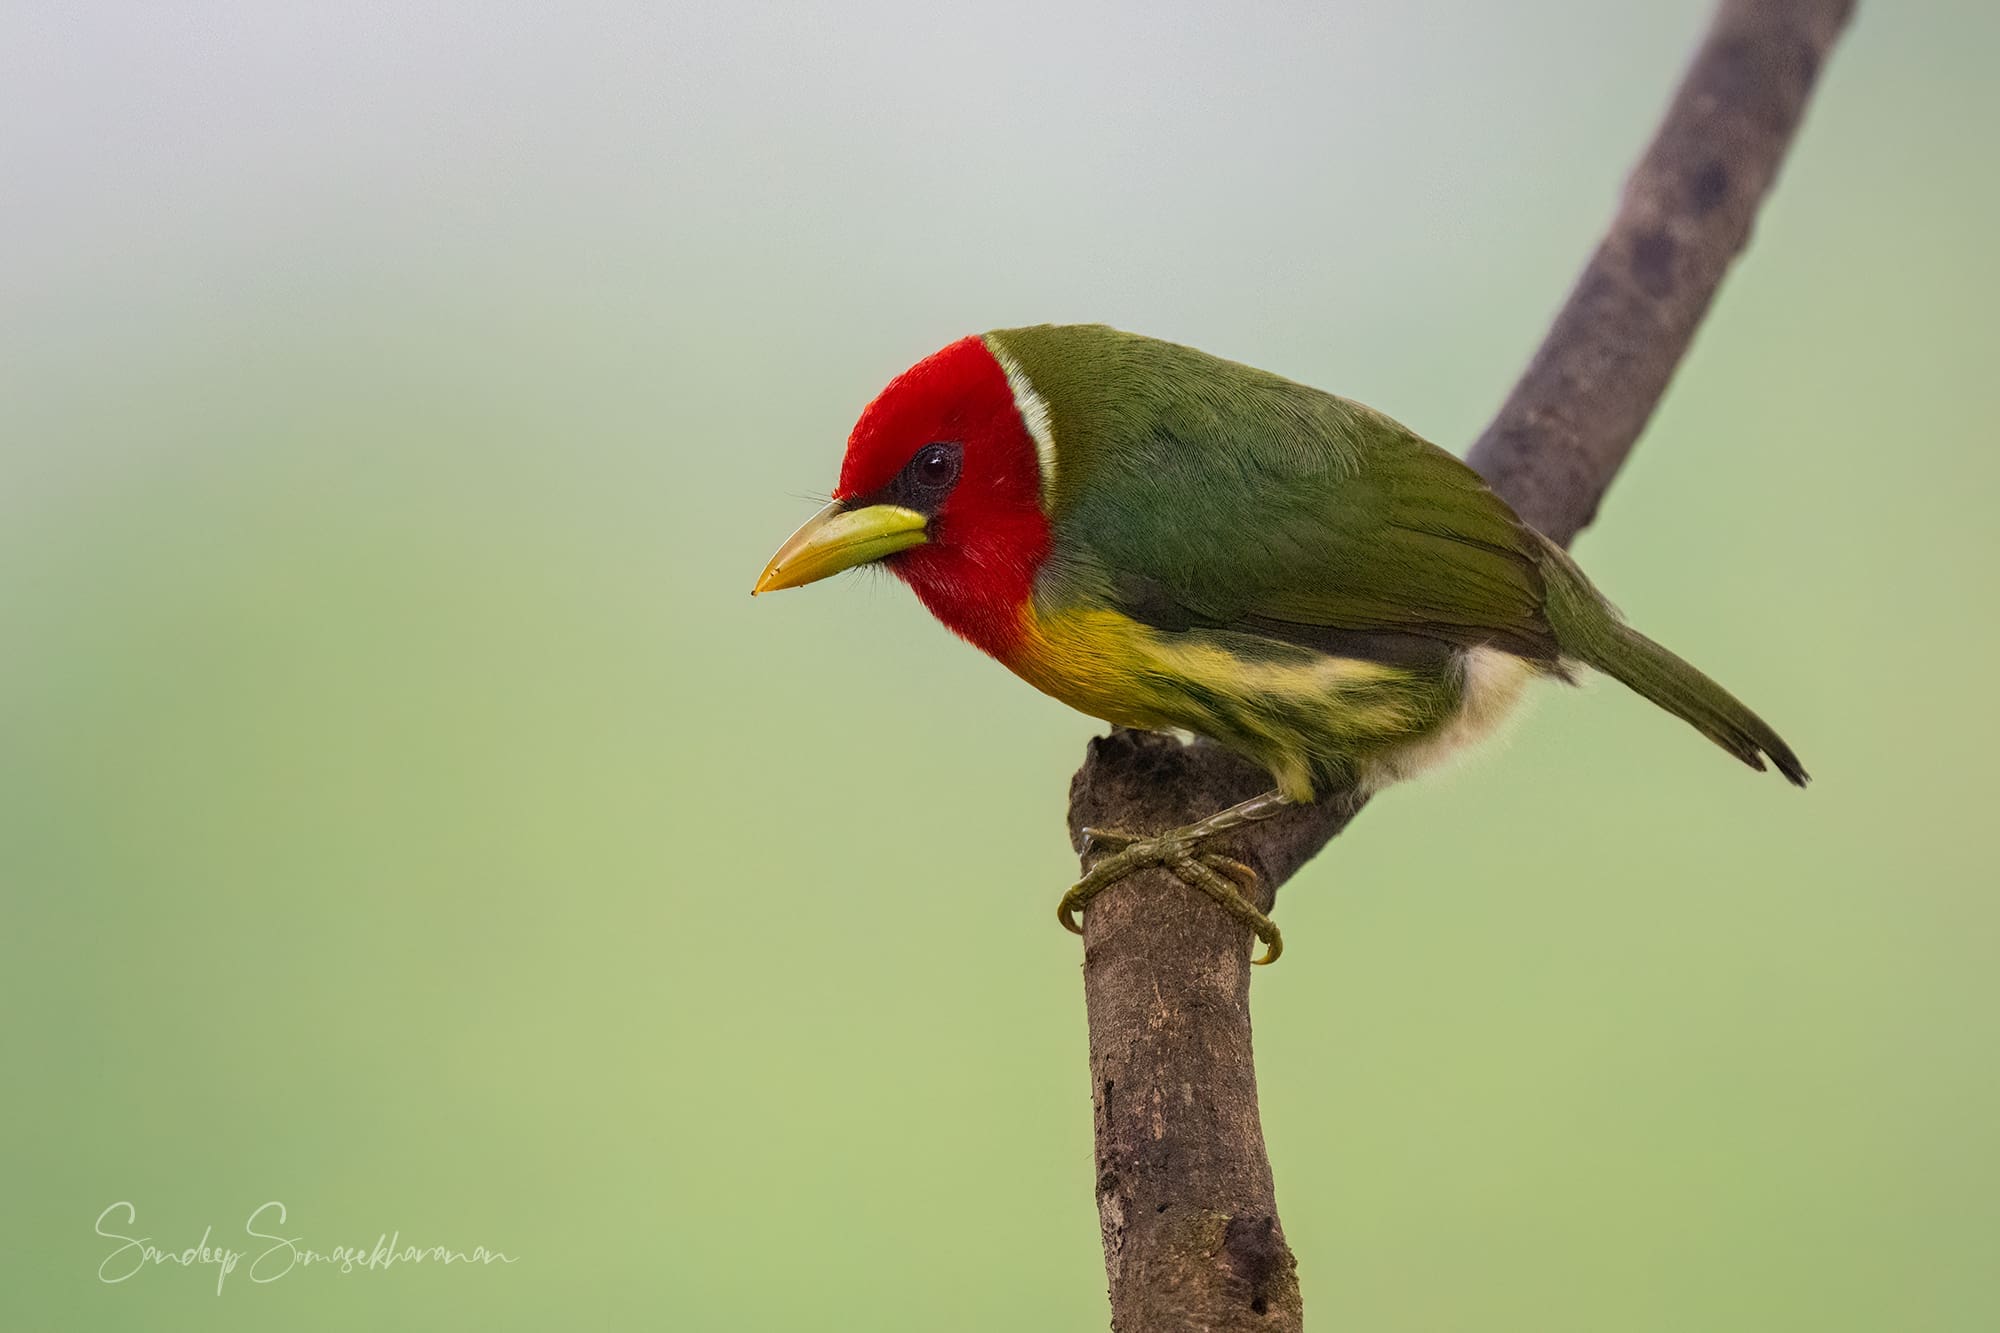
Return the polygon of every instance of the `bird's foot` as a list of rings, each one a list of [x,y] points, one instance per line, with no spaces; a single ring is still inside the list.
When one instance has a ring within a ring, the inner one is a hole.
[[[1252,962],[1266,965],[1277,958],[1284,948],[1278,927],[1244,896],[1257,885],[1257,872],[1243,862],[1201,848],[1208,830],[1195,831],[1193,826],[1146,838],[1116,830],[1084,829],[1084,850],[1103,849],[1110,852],[1060,899],[1057,917],[1068,931],[1083,933],[1075,915],[1107,887],[1137,870],[1165,868],[1187,885],[1205,894],[1226,912],[1247,927],[1265,945],[1265,952]]]

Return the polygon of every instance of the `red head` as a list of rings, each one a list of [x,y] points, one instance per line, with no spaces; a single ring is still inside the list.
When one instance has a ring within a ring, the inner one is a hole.
[[[950,628],[994,655],[1004,656],[1019,637],[1020,614],[1049,545],[1049,529],[1042,505],[1042,462],[1006,371],[981,337],[958,340],[902,373],[864,410],[849,439],[833,506],[802,528],[774,558],[757,589],[796,586],[849,566],[879,560],[911,585],[925,605]]]

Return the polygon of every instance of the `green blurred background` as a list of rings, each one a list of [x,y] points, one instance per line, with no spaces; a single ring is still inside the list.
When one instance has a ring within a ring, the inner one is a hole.
[[[1061,832],[1066,780],[1096,729],[953,641],[886,577],[751,602],[751,578],[832,477],[853,416],[892,372],[963,332],[1035,320],[1102,320],[1203,346],[1362,398],[1459,447],[1495,408],[1588,251],[1703,22],[1706,2],[1373,3],[1326,6],[9,6],[0,20],[0,969],[6,1090],[0,1325],[9,1330],[1086,1329],[1103,1325],[1078,948],[1050,913],[1074,866]],[[1505,745],[1377,805],[1283,895],[1288,954],[1256,986],[1263,1103],[1282,1207],[1316,1327],[1415,1330],[1986,1330],[2000,1325],[2000,856],[1993,839],[1997,531],[1994,7],[1864,4],[1756,238],[1580,555],[1636,622],[1718,675],[1794,739],[1818,780],[1807,795],[1748,773],[1615,686],[1544,693]],[[268,1286],[163,1268],[105,1286],[93,1219],[122,1199],[162,1246],[228,1242],[273,1198],[309,1247],[405,1242],[505,1249],[512,1267],[295,1272]]]

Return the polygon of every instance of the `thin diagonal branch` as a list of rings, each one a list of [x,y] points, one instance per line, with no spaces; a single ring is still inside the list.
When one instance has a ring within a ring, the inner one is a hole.
[[[1096,1133],[1096,1187],[1115,1330],[1298,1330],[1303,1311],[1293,1256],[1283,1238],[1259,1116],[1248,1007],[1249,937],[1240,926],[1163,872],[1144,872],[1106,890],[1085,912],[1085,981]],[[1565,545],[1587,524],[1665,389],[1749,230],[1799,125],[1816,78],[1851,15],[1854,0],[1723,0],[1653,140],[1630,176],[1616,217],[1515,389],[1468,458],[1529,522]],[[1085,825],[1154,831],[1191,821],[1268,787],[1266,775],[1216,748],[1119,731],[1094,742],[1072,784],[1069,820],[1075,846]],[[1349,823],[1364,802],[1335,797],[1240,834],[1230,851],[1260,871],[1267,911],[1278,887]]]

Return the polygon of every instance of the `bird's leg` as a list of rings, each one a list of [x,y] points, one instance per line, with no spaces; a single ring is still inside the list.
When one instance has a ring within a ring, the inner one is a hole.
[[[1239,803],[1197,822],[1156,835],[1156,840],[1170,839],[1198,843],[1275,816],[1293,803],[1289,798],[1275,789]],[[1085,852],[1097,847],[1113,850],[1147,840],[1141,836],[1114,830],[1088,828],[1083,829]]]
[[[1155,867],[1166,868],[1191,887],[1201,891],[1253,932],[1265,946],[1265,953],[1252,961],[1267,965],[1282,953],[1282,938],[1275,924],[1243,895],[1256,884],[1256,872],[1239,861],[1203,850],[1204,843],[1279,813],[1292,802],[1275,789],[1194,823],[1149,837],[1114,830],[1084,829],[1084,849],[1102,848],[1111,851],[1063,896],[1058,906],[1058,920],[1072,932],[1082,934],[1075,915],[1107,887],[1135,871]]]

